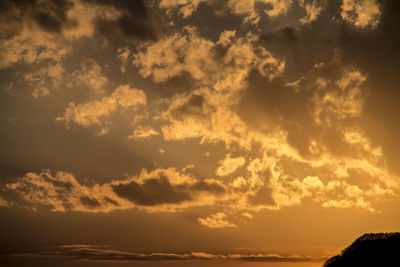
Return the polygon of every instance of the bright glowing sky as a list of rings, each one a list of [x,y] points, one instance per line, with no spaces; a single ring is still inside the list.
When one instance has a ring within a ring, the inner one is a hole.
[[[2,233],[0,245],[3,252],[30,253],[40,258],[55,254],[67,257],[133,261],[175,259],[179,260],[208,259],[242,261],[250,257],[263,261],[291,260],[310,261],[333,255],[356,237],[365,232],[399,231],[400,145],[400,104],[399,2],[389,0],[151,0],[135,1],[113,0],[68,0],[60,1],[38,0],[6,1],[0,3],[0,85],[1,91],[0,210]]]

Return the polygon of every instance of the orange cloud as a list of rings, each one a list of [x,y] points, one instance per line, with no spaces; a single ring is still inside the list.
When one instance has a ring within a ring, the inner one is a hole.
[[[64,121],[68,125],[71,123],[75,123],[79,125],[86,126],[97,125],[102,127],[102,135],[108,131],[107,124],[109,124],[108,117],[119,108],[125,109],[130,108],[135,108],[140,105],[146,105],[147,102],[145,93],[141,90],[134,88],[132,88],[128,85],[120,85],[109,97],[103,97],[101,100],[93,101],[81,104],[70,103],[64,114],[56,119],[59,121]]]
[[[379,6],[375,0],[364,0],[360,1],[352,0],[344,0],[342,6],[341,15],[344,20],[354,25],[354,26],[362,28],[369,27],[373,29],[376,28],[380,20],[381,12]]]
[[[55,212],[76,211],[109,213],[110,211],[137,208],[150,212],[163,211],[173,212],[195,206],[211,205],[216,202],[217,196],[225,192],[224,186],[218,182],[211,179],[199,180],[190,175],[180,172],[173,168],[167,169],[156,169],[150,172],[144,170],[138,175],[119,180],[115,179],[107,183],[86,185],[78,181],[73,174],[59,171],[53,176],[49,170],[44,170],[39,173],[29,173],[12,183],[7,184],[4,190],[14,193],[14,198],[2,199],[2,206],[24,206],[29,209],[37,210],[43,208],[48,208]]]
[[[102,94],[104,91],[104,87],[108,80],[105,76],[103,76],[101,72],[101,68],[94,60],[90,59],[84,59],[81,63],[81,69],[82,70],[73,72],[72,75],[77,82],[83,84],[87,86],[94,92],[98,94]]]
[[[243,157],[236,157],[232,158],[229,153],[225,158],[219,162],[220,164],[216,171],[216,174],[219,176],[225,176],[230,174],[234,172],[239,168],[245,164],[245,158]]]
[[[199,218],[198,221],[203,225],[210,228],[219,228],[232,227],[236,227],[236,225],[226,220],[226,214],[222,212],[217,212],[219,213],[212,214],[211,216],[204,218]]]

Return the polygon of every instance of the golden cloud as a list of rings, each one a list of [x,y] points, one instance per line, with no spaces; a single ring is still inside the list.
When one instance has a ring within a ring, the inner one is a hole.
[[[342,6],[341,15],[344,20],[354,25],[354,26],[362,28],[369,27],[373,29],[376,28],[380,20],[381,12],[379,6],[375,0],[364,0],[360,1],[352,0],[344,0]]]
[[[212,214],[211,216],[204,218],[199,218],[198,221],[203,225],[210,228],[219,228],[232,227],[236,227],[236,225],[226,220],[226,214],[222,212],[217,212],[219,213]]]
[[[72,122],[82,126],[86,126],[97,125],[102,127],[101,133],[103,134],[107,132],[108,117],[119,108],[125,109],[130,108],[135,108],[140,105],[146,105],[147,102],[145,93],[141,90],[134,88],[132,88],[128,85],[121,85],[115,89],[115,90],[110,96],[104,97],[100,100],[93,101],[81,104],[70,103],[64,114],[56,119],[59,121],[64,121],[67,126]]]

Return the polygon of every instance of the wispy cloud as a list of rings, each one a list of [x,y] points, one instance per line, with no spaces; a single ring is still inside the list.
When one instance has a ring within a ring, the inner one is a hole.
[[[162,252],[157,252],[139,253],[114,249],[107,246],[97,245],[89,245],[80,244],[76,245],[65,245],[57,247],[49,247],[45,250],[3,254],[0,258],[3,256],[19,258],[28,258],[33,257],[37,258],[68,259],[78,261],[105,261],[118,262],[141,261],[180,261],[203,260],[209,261],[216,260],[223,260],[274,262],[321,262],[327,259],[323,257],[319,258],[305,256],[291,255],[267,254],[262,253],[252,254],[217,254],[201,252],[188,252],[184,253]]]

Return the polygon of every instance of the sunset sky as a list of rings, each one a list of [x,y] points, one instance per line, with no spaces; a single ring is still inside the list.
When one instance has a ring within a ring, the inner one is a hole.
[[[26,0],[20,1],[2,0],[0,4],[0,223],[0,257],[17,262],[49,259],[90,262],[187,261],[232,261],[239,266],[244,262],[302,262],[295,266],[307,266],[336,254],[362,233],[396,231],[400,230],[400,87],[400,2],[395,0],[98,0]]]

